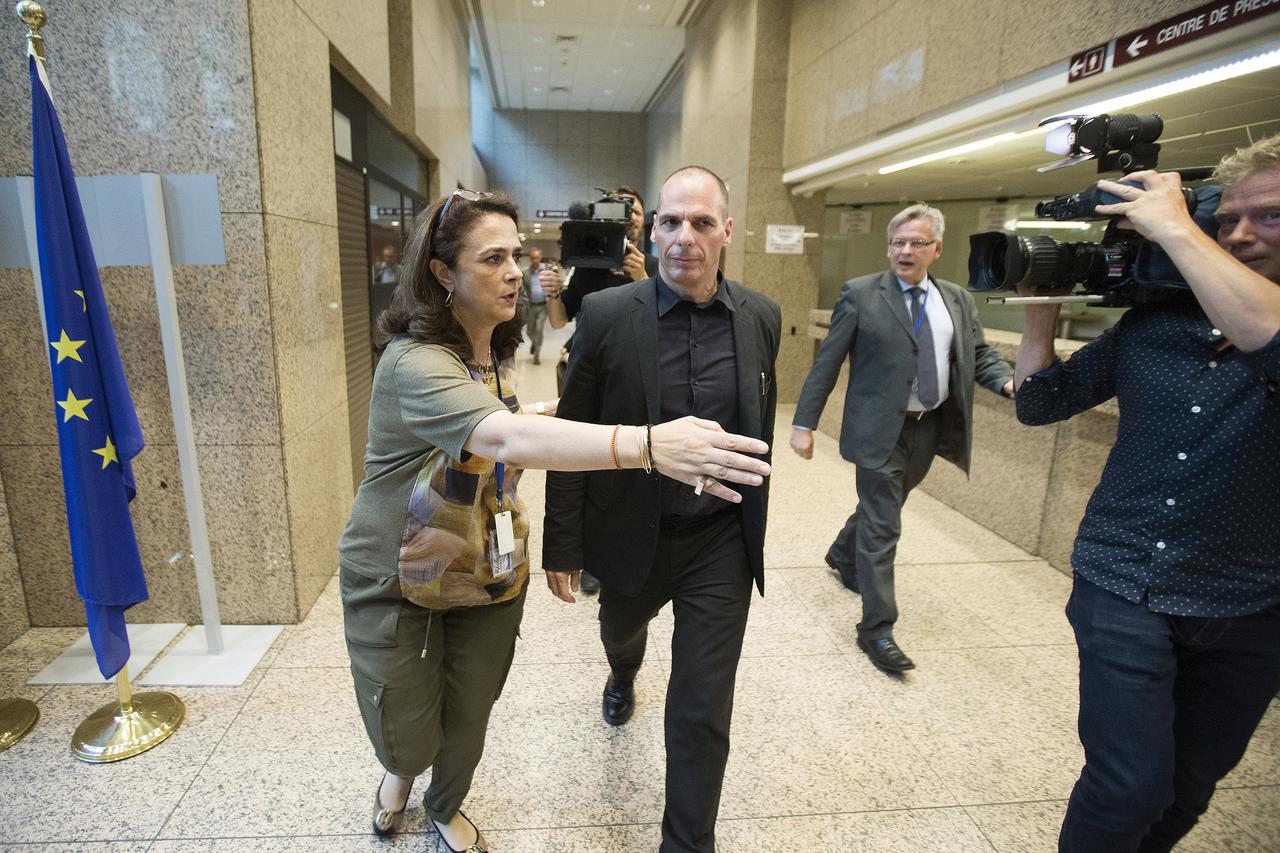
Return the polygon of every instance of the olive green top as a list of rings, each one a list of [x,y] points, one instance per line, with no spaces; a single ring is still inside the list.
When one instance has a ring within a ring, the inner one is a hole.
[[[511,556],[512,570],[495,576],[490,562],[488,542],[497,506],[495,463],[462,450],[479,421],[501,409],[518,410],[511,363],[499,365],[503,400],[497,398],[498,383],[493,371],[469,368],[451,349],[399,335],[385,349],[374,375],[364,479],[358,490],[347,527],[338,546],[341,565],[375,580],[398,574],[402,595],[419,605],[439,609],[501,602],[517,596],[528,574],[528,527],[524,506],[515,495],[520,471],[507,467],[504,483],[504,508],[512,511],[516,548]]]

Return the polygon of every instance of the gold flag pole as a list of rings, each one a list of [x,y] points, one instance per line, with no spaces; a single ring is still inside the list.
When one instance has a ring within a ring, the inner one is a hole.
[[[26,36],[30,53],[43,63],[45,59],[43,41],[40,31],[47,21],[47,16],[42,6],[38,3],[31,0],[23,0],[16,5],[16,13],[29,28]]]
[[[78,759],[91,763],[108,763],[132,757],[153,748],[174,733],[184,717],[185,709],[180,699],[170,692],[154,691],[132,694],[126,665],[116,676],[120,701],[101,706],[80,724],[72,738],[72,752]]]
[[[39,718],[39,711],[34,702],[20,698],[0,699],[0,752],[4,751],[18,742],[32,730]],[[16,13],[28,27],[27,38],[29,52],[36,56],[39,61],[44,61],[43,40],[39,32],[46,19],[45,11],[36,3],[24,0],[16,5]]]

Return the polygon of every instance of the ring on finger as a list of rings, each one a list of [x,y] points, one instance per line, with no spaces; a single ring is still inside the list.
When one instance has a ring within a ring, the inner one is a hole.
[[[704,490],[710,487],[715,481],[714,479],[708,476],[704,476],[698,478],[694,492],[695,496],[700,496]]]

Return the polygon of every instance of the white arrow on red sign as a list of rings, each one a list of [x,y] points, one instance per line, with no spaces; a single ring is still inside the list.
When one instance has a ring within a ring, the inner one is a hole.
[[[1137,58],[1142,48],[1146,46],[1149,42],[1143,35],[1140,35],[1127,46],[1126,51],[1131,58]]]

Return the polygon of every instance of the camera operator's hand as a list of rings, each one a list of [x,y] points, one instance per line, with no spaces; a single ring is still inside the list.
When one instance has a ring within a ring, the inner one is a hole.
[[[1181,176],[1175,172],[1159,173],[1150,170],[1129,174],[1125,179],[1142,182],[1142,189],[1106,179],[1097,181],[1099,188],[1125,200],[1121,203],[1096,206],[1095,211],[1100,214],[1125,216],[1122,227],[1127,224],[1147,239],[1163,245],[1186,238],[1191,232],[1200,230],[1191,217],[1183,194]]]
[[[636,244],[628,242],[626,249],[626,254],[622,268],[625,274],[633,281],[639,281],[650,278],[645,268],[645,256]]]
[[[564,289],[564,282],[559,267],[544,267],[539,274],[539,283],[544,293],[548,298],[555,299],[559,298]]]

